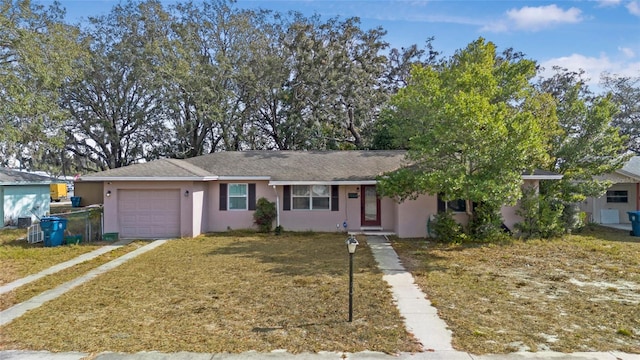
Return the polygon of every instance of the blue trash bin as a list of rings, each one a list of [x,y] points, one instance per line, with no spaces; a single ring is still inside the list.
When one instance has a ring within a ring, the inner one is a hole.
[[[40,226],[44,234],[44,247],[53,247],[62,245],[64,240],[64,232],[66,229],[67,219],[56,217],[43,217],[40,221]]]
[[[81,199],[82,198],[77,196],[73,196],[69,199],[71,200],[72,207],[79,207],[80,205]]]
[[[635,236],[640,236],[640,211],[628,211],[627,213],[630,221],[632,225],[632,230],[630,234],[630,235]]]

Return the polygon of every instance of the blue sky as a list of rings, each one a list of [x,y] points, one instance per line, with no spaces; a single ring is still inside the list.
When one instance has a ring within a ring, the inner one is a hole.
[[[381,26],[388,31],[386,39],[393,47],[404,47],[414,44],[423,45],[428,37],[435,37],[434,48],[448,56],[479,37],[492,41],[502,50],[511,47],[537,62],[549,71],[555,64],[572,70],[582,69],[586,71],[592,85],[596,85],[602,72],[628,76],[640,76],[640,0],[550,1],[476,1],[378,0],[357,1],[313,0],[292,1],[288,0],[239,0],[236,5],[242,8],[262,8],[283,12],[294,10],[307,15],[319,14],[324,18],[336,17],[345,18],[355,16],[360,17],[364,29]],[[73,22],[87,16],[106,14],[118,0],[61,0],[62,6],[67,9],[69,19]]]

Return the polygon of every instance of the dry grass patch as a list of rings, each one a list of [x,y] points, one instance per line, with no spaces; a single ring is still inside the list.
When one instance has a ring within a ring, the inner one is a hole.
[[[640,241],[623,231],[601,228],[596,228],[564,238],[546,241],[519,241],[497,245],[446,245],[417,240],[395,240],[394,245],[404,263],[416,276],[416,281],[428,295],[442,317],[453,331],[455,348],[477,354],[548,350],[566,352],[591,351],[618,351],[640,353]]]
[[[0,295],[0,311],[27,300],[43,292],[54,288],[66,282],[74,279],[101,265],[106,263],[140,247],[145,245],[145,242],[138,241],[118,248],[92,259],[27,284],[7,293]],[[69,247],[79,247],[83,245],[72,245]]]
[[[283,349],[293,352],[341,351],[354,352],[367,349],[392,353],[403,351],[419,351],[420,347],[407,332],[363,237],[355,259],[354,323],[348,323],[348,259],[344,234],[286,234],[279,236],[248,234],[213,235],[172,241],[135,259],[33,311],[0,329],[0,348],[90,352],[111,351],[132,352],[145,351],[242,352],[252,350],[262,352]]]
[[[104,245],[97,243],[83,243],[77,246],[44,247],[43,243],[29,244],[25,239],[27,235],[27,229],[9,229],[0,231],[0,286],[29,275],[37,273],[54,265],[67,261],[80,255],[94,250]]]

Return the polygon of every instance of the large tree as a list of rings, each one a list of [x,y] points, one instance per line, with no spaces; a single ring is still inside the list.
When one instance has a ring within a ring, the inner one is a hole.
[[[611,93],[612,99],[616,104],[618,108],[618,112],[613,116],[613,125],[619,128],[621,133],[627,136],[627,145],[628,149],[636,153],[640,154],[640,73],[638,77],[621,76],[617,76],[610,74],[604,74],[602,78],[602,83],[606,89]]]
[[[537,85],[538,89],[552,97],[558,121],[559,130],[550,136],[549,162],[538,166],[564,175],[562,180],[549,183],[544,191],[568,203],[584,200],[587,196],[600,196],[609,185],[607,181],[598,181],[595,176],[606,174],[620,168],[629,157],[626,146],[626,139],[612,123],[618,109],[610,94],[604,95],[594,95],[586,84],[583,71],[574,72],[557,66],[552,77],[541,80]]]
[[[71,115],[65,126],[67,133],[67,149],[78,158],[87,159],[93,163],[92,168],[101,170],[129,165],[147,157],[153,147],[164,135],[166,120],[159,104],[159,87],[155,82],[152,56],[157,47],[156,41],[162,42],[166,35],[160,25],[166,14],[158,1],[148,1],[144,3],[128,3],[114,7],[108,15],[91,19],[91,26],[87,34],[91,39],[91,57],[82,65],[83,79],[69,84],[64,90],[62,102]]]
[[[48,9],[34,4],[27,0],[1,0],[0,5],[0,129],[0,153],[1,165],[6,165],[12,159],[19,160],[21,166],[27,167],[44,154],[61,148],[63,138],[59,125],[65,115],[58,105],[58,91],[65,83],[78,76],[77,62],[84,55],[78,29],[63,22],[64,12],[55,4]]]
[[[552,114],[545,110],[529,82],[536,74],[536,64],[511,50],[498,54],[494,44],[480,38],[450,57],[430,66],[414,66],[407,86],[393,97],[386,116],[393,120],[408,145],[407,159],[410,166],[380,178],[382,192],[401,200],[414,197],[420,194],[442,194],[445,200],[464,199],[467,203],[466,210],[472,214],[472,203],[486,204],[495,209],[503,204],[513,204],[520,196],[521,175],[545,157],[545,141],[541,126]]]

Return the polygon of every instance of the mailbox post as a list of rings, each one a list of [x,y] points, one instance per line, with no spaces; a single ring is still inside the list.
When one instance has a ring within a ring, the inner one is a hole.
[[[349,312],[348,321],[352,323],[353,315],[353,257],[356,250],[357,245],[359,244],[356,238],[352,235],[350,235],[346,242],[348,250],[349,256]]]

